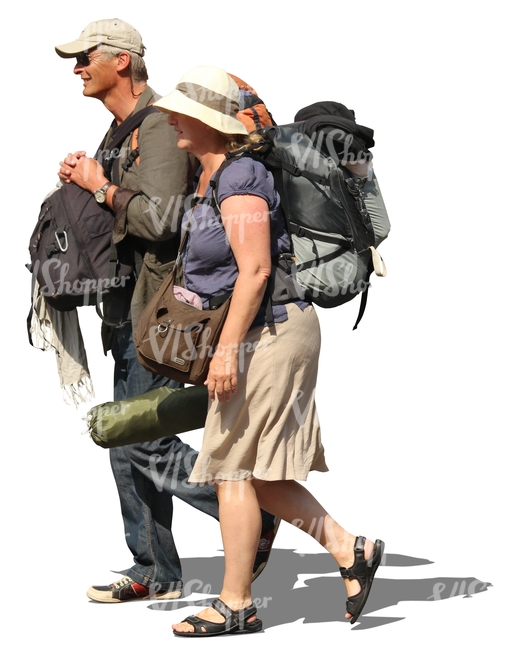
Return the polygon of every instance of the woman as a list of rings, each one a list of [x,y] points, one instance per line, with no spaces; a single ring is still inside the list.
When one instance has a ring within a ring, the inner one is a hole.
[[[218,494],[220,521],[225,554],[225,573],[222,591],[211,607],[173,627],[176,636],[209,636],[262,630],[262,622],[257,618],[250,591],[252,567],[260,535],[260,507],[312,534],[335,558],[345,579],[348,596],[346,617],[355,623],[363,608],[376,570],[382,558],[384,544],[378,539],[375,544],[345,532],[297,480],[305,480],[310,470],[326,471],[314,397],[320,342],[319,324],[313,306],[298,299],[281,306],[272,305],[272,318],[265,319],[269,305],[266,289],[272,270],[272,256],[290,251],[290,243],[271,174],[259,163],[243,156],[215,175],[228,153],[248,141],[246,129],[237,118],[239,92],[235,83],[222,69],[198,66],[185,75],[171,93],[154,105],[169,115],[169,124],[175,128],[179,147],[194,154],[201,163],[195,195],[205,198],[185,214],[183,227],[189,231],[183,262],[185,287],[199,295],[206,309],[211,299],[232,293],[230,309],[206,380],[210,401],[203,444],[189,481],[195,484],[213,480]],[[221,225],[213,205],[217,202],[220,208]],[[216,185],[214,202],[211,181]]]

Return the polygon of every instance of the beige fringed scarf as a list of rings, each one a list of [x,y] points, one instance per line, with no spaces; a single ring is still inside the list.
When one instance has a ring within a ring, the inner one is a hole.
[[[36,280],[33,295],[33,310],[30,326],[30,333],[34,347],[44,350],[55,350],[59,376],[65,402],[76,406],[94,397],[94,391],[89,372],[86,353],[80,328],[77,310],[62,312],[54,309],[48,305],[39,290],[39,286]]]

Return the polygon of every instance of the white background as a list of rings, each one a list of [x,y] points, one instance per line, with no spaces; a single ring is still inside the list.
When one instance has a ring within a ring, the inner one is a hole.
[[[111,120],[101,103],[81,96],[81,82],[72,74],[73,62],[58,58],[53,46],[75,39],[89,21],[117,16],[135,25],[144,37],[151,86],[167,94],[186,70],[201,63],[221,66],[250,82],[265,100],[278,123],[290,122],[298,109],[314,101],[337,100],[355,110],[359,123],[375,128],[375,166],[394,229],[381,248],[390,275],[374,280],[365,317],[357,332],[351,331],[358,304],[320,313],[323,339],[318,401],[330,474],[312,475],[307,485],[340,523],[355,533],[386,540],[388,555],[360,624],[352,628],[343,622],[345,593],[333,562],[314,541],[287,525],[281,527],[269,567],[255,585],[254,597],[272,599],[260,612],[266,634],[230,640],[253,648],[267,642],[320,643],[339,637],[341,643],[363,648],[504,647],[498,639],[507,633],[505,602],[510,592],[510,555],[505,527],[510,520],[509,453],[510,420],[506,417],[509,389],[510,206],[508,188],[510,51],[504,2],[325,2],[308,6],[197,0],[183,4],[146,1],[63,3],[49,0],[33,9],[16,2],[4,9],[2,153],[3,220],[2,319],[3,367],[2,552],[0,558],[6,647],[105,648],[119,645],[165,647],[189,642],[171,637],[171,624],[196,611],[200,592],[189,596],[190,607],[168,612],[142,602],[112,606],[91,604],[84,594],[90,584],[105,584],[130,563],[107,453],[82,434],[84,411],[63,404],[53,356],[28,347],[24,320],[29,307],[28,241],[43,197],[56,181],[57,164],[67,152],[85,148],[91,155]],[[184,564],[184,581],[212,582],[212,594],[221,590],[222,562],[218,523],[177,502],[173,529]],[[98,321],[92,310],[80,312],[98,403],[111,399],[112,362],[100,353]],[[185,435],[190,444],[200,445],[200,432]],[[468,599],[461,594],[481,591],[483,581],[494,585]],[[202,642],[217,647],[225,637]]]

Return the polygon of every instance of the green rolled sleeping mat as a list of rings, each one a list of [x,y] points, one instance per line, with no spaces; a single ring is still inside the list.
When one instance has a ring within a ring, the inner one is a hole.
[[[208,399],[206,386],[191,386],[184,388],[174,388],[162,387],[141,395],[123,400],[104,403],[96,406],[88,412],[86,417],[88,432],[95,443],[105,449],[135,443],[152,441],[165,436],[169,436],[204,427],[207,411]]]

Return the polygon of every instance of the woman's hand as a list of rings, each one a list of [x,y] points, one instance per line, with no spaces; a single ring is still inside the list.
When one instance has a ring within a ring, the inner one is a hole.
[[[219,344],[210,364],[208,375],[205,384],[207,386],[209,397],[212,402],[216,396],[219,402],[226,402],[230,401],[231,395],[235,393],[237,388],[238,354],[238,345],[223,345]]]
[[[73,154],[68,154],[64,160],[60,162],[60,168],[58,174],[59,178],[64,182],[68,183],[72,182],[84,189],[92,193],[102,187],[108,180],[101,165],[94,159],[87,157],[84,151],[80,151]]]

